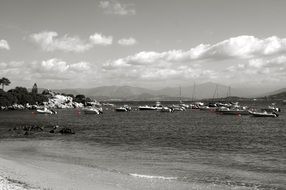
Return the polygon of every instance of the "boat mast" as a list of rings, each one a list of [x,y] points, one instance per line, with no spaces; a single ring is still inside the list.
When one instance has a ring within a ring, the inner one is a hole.
[[[192,101],[196,100],[195,99],[196,89],[196,83],[194,81],[193,90]]]
[[[182,103],[182,102],[181,89],[181,85],[180,88],[180,92],[179,90],[180,94],[180,103]]]
[[[213,102],[215,98],[218,98],[218,86],[217,84],[213,95]]]

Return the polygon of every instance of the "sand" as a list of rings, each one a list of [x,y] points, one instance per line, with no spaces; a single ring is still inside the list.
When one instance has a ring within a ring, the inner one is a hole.
[[[0,141],[0,190],[13,189],[21,190],[32,189],[61,190],[103,190],[141,190],[145,189],[164,190],[181,189],[179,190],[202,189],[210,189],[214,190],[219,189],[229,189],[229,186],[222,186],[203,184],[192,184],[170,179],[165,179],[158,177],[146,177],[143,175],[130,175],[109,171],[102,170],[99,168],[89,167],[89,165],[79,164],[75,161],[64,161],[69,159],[62,160],[47,156],[52,152],[47,152],[47,143],[40,140],[7,140],[5,141]],[[62,150],[61,155],[69,155],[70,150]],[[48,150],[53,151],[53,147],[49,147]],[[234,189],[246,189],[244,188],[231,188]],[[55,151],[55,155],[60,153]],[[70,159],[74,159],[72,156]],[[55,145],[53,141],[53,146]]]

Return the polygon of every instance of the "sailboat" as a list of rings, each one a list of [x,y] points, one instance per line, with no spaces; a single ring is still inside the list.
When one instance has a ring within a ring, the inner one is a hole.
[[[183,103],[182,98],[182,94],[181,85],[180,88],[180,104],[179,105],[180,109],[178,110],[183,111],[184,111],[184,110],[189,108],[190,106],[186,104]]]

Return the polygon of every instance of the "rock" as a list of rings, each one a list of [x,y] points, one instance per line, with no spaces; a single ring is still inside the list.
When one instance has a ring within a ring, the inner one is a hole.
[[[31,132],[27,131],[23,134],[25,135],[26,135],[26,136],[31,134]]]
[[[55,130],[53,129],[48,132],[52,133],[55,133]]]
[[[62,128],[59,132],[59,133],[64,134],[75,134],[75,133],[72,129],[65,127],[66,128]]]

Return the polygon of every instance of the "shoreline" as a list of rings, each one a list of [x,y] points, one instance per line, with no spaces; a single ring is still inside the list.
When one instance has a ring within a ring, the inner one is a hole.
[[[4,177],[0,176],[0,189],[3,190],[38,190],[38,188],[33,188],[31,187],[27,184],[23,182],[11,179],[7,178],[9,177]]]
[[[250,189],[246,187],[232,187],[224,185],[189,183],[170,178],[164,178],[160,176],[150,176],[143,174],[124,174],[120,172],[116,172],[108,171],[93,167],[89,167],[88,162],[86,165],[78,163],[77,158],[70,157],[68,151],[67,153],[69,161],[60,160],[50,156],[45,143],[50,143],[50,142],[39,140],[31,140],[27,141],[19,140],[6,140],[0,142],[0,177],[11,179],[11,181],[7,180],[4,184],[8,182],[15,186],[15,190],[27,190],[44,189],[55,190],[78,189],[83,189],[87,190],[91,189],[118,190],[128,190],[132,189],[137,190],[149,189],[158,190],[167,190],[178,189],[182,190],[199,189],[210,189],[214,190],[225,189]],[[39,152],[33,148],[44,148]],[[23,188],[18,188],[19,185],[24,183]],[[53,151],[53,148],[48,147],[49,151]],[[54,153],[60,154],[56,150]],[[61,155],[65,155],[64,151]],[[58,144],[53,142],[53,145]],[[0,189],[7,190],[5,188]]]

